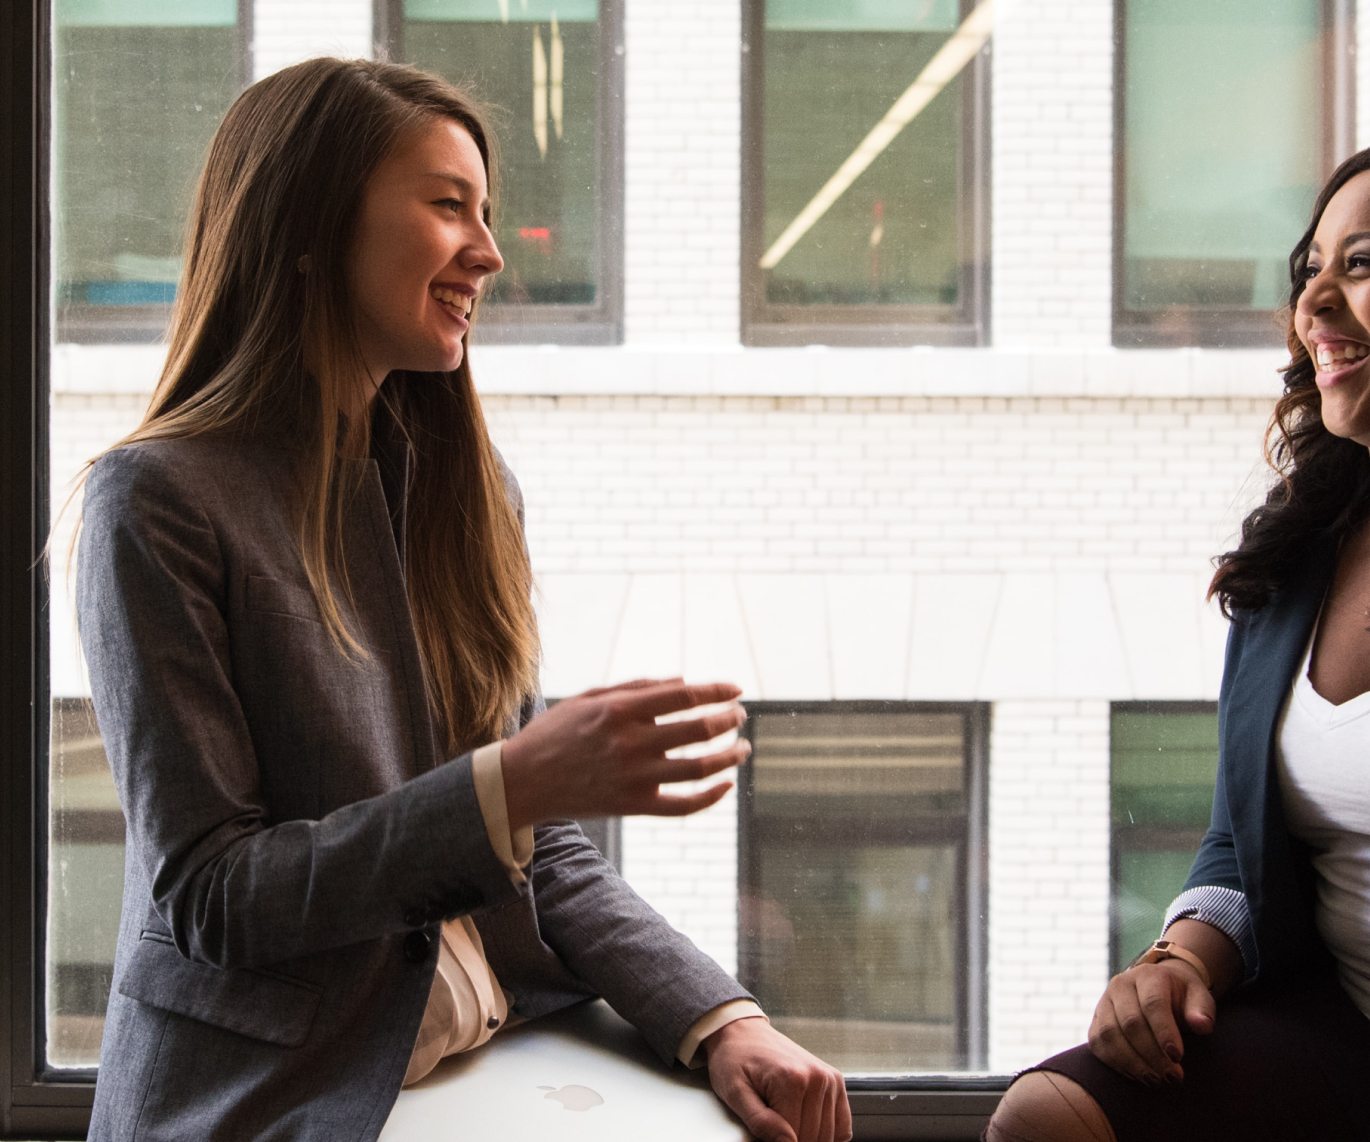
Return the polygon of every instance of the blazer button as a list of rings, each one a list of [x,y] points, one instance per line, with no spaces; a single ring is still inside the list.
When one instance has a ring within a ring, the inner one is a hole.
[[[487,1028],[493,1030],[498,1028],[500,1022],[498,1017],[492,1015],[487,1020]]]
[[[403,919],[405,924],[410,927],[417,928],[425,926],[429,921],[424,911],[415,908],[411,908],[404,913]]]
[[[421,963],[426,959],[430,948],[431,940],[427,933],[420,931],[409,932],[403,943],[403,953],[406,960],[412,963]]]

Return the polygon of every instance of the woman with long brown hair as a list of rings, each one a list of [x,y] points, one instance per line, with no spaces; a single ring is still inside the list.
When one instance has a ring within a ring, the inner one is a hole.
[[[375,1139],[399,1090],[448,1054],[477,1047],[506,1025],[599,993],[639,1028],[666,1061],[706,1059],[715,1088],[761,1138],[824,1142],[851,1135],[842,1077],[772,1030],[746,991],[634,895],[568,818],[694,812],[718,801],[728,782],[686,795],[662,793],[661,784],[709,777],[739,763],[745,743],[688,761],[667,753],[732,731],[743,721],[736,686],[647,680],[579,695],[543,711],[520,493],[487,437],[465,349],[484,281],[503,265],[490,230],[491,143],[475,103],[439,78],[383,63],[315,59],[258,82],[235,103],[215,137],[196,196],[166,365],[143,424],[89,467],[79,541],[78,608],[95,707],[129,829],[123,911],[90,1135],[91,1139]],[[657,717],[711,704],[714,710],[662,726]]]
[[[1365,1137],[1370,1131],[1370,775],[1370,343],[1370,151],[1362,151],[1339,166],[1315,202],[1311,224],[1291,254],[1285,387],[1270,424],[1268,457],[1278,477],[1264,503],[1245,518],[1238,548],[1221,556],[1210,590],[1232,620],[1219,705],[1220,758],[1211,825],[1159,940],[1110,983],[1095,1012],[1087,1043],[1034,1067],[1010,1088],[986,1134],[990,1142],[1138,1142],[1231,1139],[1253,1142]]]

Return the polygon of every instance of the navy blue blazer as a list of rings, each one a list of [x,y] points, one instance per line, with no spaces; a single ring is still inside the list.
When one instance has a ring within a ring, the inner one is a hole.
[[[1258,960],[1248,985],[1263,989],[1335,969],[1332,957],[1314,927],[1316,888],[1310,849],[1287,832],[1275,764],[1276,727],[1336,565],[1336,542],[1312,545],[1300,575],[1260,610],[1236,614],[1230,628],[1219,702],[1219,764],[1211,824],[1191,869],[1186,889],[1214,884],[1244,892],[1250,912]]]

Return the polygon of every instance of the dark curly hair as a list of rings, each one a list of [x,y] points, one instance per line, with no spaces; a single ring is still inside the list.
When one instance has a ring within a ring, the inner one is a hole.
[[[1239,547],[1217,557],[1208,597],[1217,596],[1224,614],[1258,610],[1268,602],[1274,592],[1294,578],[1311,544],[1340,537],[1363,521],[1370,506],[1370,453],[1365,446],[1332,434],[1323,424],[1314,363],[1295,333],[1294,312],[1305,285],[1308,253],[1317,226],[1332,196],[1353,177],[1370,169],[1369,149],[1354,154],[1337,168],[1316,199],[1309,226],[1289,256],[1291,289],[1287,309],[1287,341],[1291,360],[1282,370],[1285,390],[1276,405],[1266,436],[1265,457],[1279,478],[1264,502],[1243,520]]]

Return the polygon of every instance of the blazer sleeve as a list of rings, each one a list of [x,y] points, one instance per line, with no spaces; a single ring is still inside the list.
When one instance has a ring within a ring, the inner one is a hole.
[[[247,721],[234,689],[225,608],[226,566],[214,527],[179,471],[150,449],[135,447],[110,453],[97,463],[86,486],[77,576],[78,615],[96,709],[128,828],[128,858],[142,862],[155,908],[182,956],[222,968],[263,965],[435,923],[438,919],[511,900],[519,894],[490,846],[474,787],[469,753],[379,796],[349,804],[317,820],[270,821]]]

